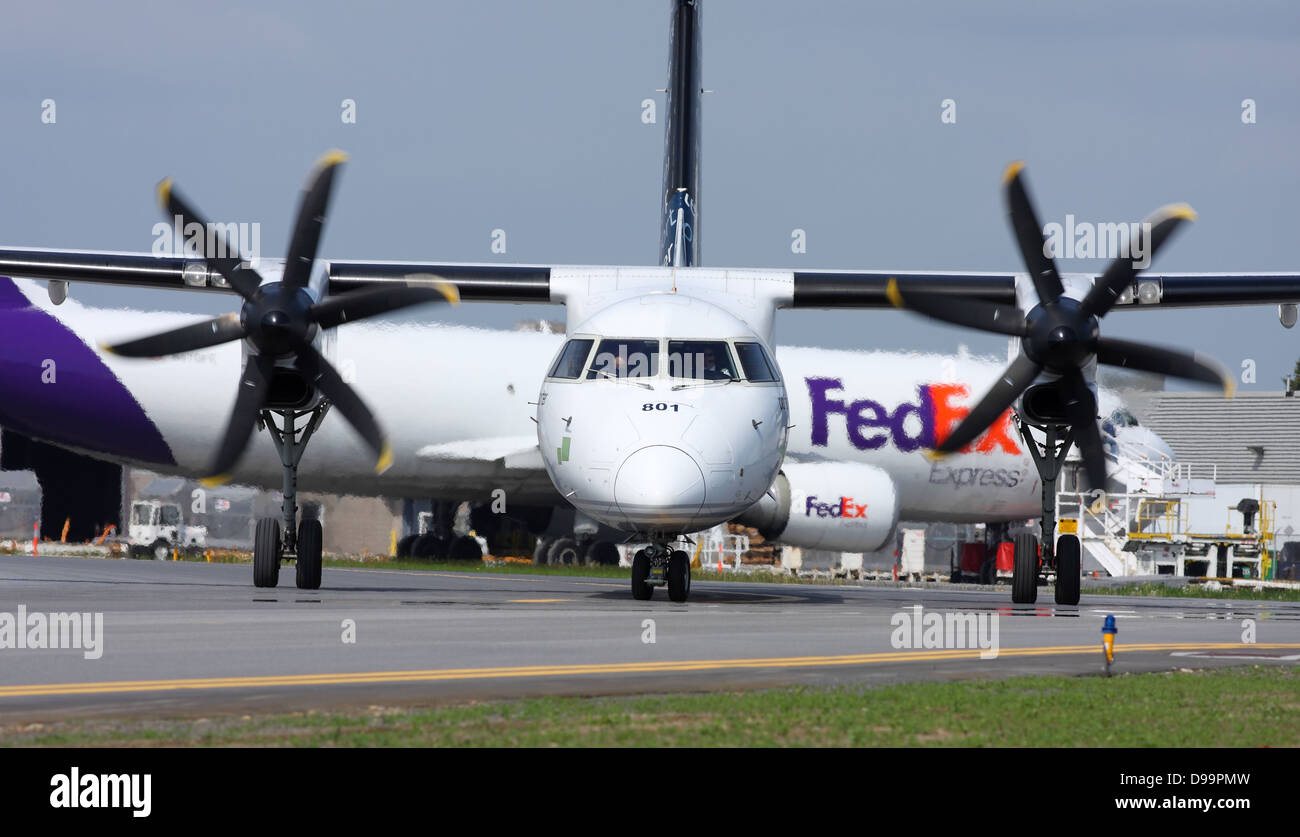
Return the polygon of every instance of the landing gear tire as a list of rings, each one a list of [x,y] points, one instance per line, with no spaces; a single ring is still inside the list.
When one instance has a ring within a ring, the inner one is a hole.
[[[1038,554],[1038,539],[1030,534],[1020,534],[1015,539],[1015,551],[1012,598],[1014,603],[1023,604],[1031,604],[1036,602],[1039,555]]]
[[[581,564],[581,552],[575,539],[569,538],[557,538],[548,550],[547,559],[549,564],[553,566],[577,566]]]
[[[279,521],[269,518],[258,520],[255,535],[253,566],[254,583],[255,587],[272,588],[278,585],[280,565],[281,529]]]
[[[675,549],[669,559],[667,578],[667,584],[670,601],[680,603],[685,602],[689,595],[691,583],[690,564],[689,557],[685,551]]]
[[[467,535],[456,538],[451,542],[448,553],[449,559],[453,561],[474,562],[481,562],[483,557],[483,550],[476,538]]]
[[[164,539],[158,539],[150,546],[150,554],[153,559],[159,561],[167,561],[171,556],[172,550],[168,542]]]
[[[443,540],[432,534],[426,534],[418,537],[412,545],[410,557],[421,560],[439,560],[447,556],[447,545]]]
[[[651,599],[654,591],[654,587],[646,583],[650,570],[650,558],[648,552],[644,549],[636,551],[632,564],[631,584],[634,599],[643,601]]]
[[[1081,574],[1081,556],[1079,539],[1074,535],[1063,535],[1058,539],[1056,552],[1057,576],[1055,587],[1055,600],[1058,605],[1077,605],[1080,600]]]
[[[402,559],[411,557],[411,552],[414,542],[418,539],[419,535],[407,535],[398,541],[396,549],[396,557]]]
[[[614,543],[607,541],[595,541],[589,548],[587,553],[588,563],[599,566],[617,566],[620,559],[618,548]]]
[[[303,520],[299,525],[297,539],[296,584],[299,589],[310,590],[318,590],[321,584],[322,570],[323,534],[322,526],[319,520]]]
[[[545,565],[547,562],[547,555],[552,542],[551,539],[544,537],[538,537],[534,550],[533,557],[533,564],[537,566]]]

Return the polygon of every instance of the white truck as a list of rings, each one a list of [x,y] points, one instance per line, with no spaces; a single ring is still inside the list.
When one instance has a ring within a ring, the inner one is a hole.
[[[206,526],[185,526],[179,505],[155,500],[133,501],[128,534],[131,557],[150,557],[156,560],[168,560],[176,549],[190,553],[203,549],[206,543]]]

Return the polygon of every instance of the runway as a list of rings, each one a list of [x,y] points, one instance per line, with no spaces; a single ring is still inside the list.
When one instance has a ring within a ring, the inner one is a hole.
[[[248,565],[0,556],[0,614],[103,613],[103,631],[97,660],[82,649],[0,647],[0,721],[96,716],[285,711],[550,695],[657,693],[806,684],[868,683],[1041,674],[1100,674],[1100,629],[1105,615],[1115,614],[1119,627],[1116,673],[1249,663],[1300,664],[1300,604],[1086,595],[1078,607],[1057,607],[1045,587],[1037,605],[1012,606],[1006,589],[958,589],[721,582],[695,584],[688,604],[671,604],[661,589],[650,602],[634,602],[623,579],[326,568],[321,591],[297,591],[292,567],[283,568],[278,589],[254,589]],[[899,648],[899,626],[933,614],[970,614],[996,633],[996,645],[978,647],[973,632],[963,647],[927,648],[918,637]]]

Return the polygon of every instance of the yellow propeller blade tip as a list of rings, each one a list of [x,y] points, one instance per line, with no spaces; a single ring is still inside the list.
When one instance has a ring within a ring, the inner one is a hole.
[[[947,458],[950,454],[946,452],[939,451],[935,449],[921,451],[924,458],[931,462],[938,462]]]
[[[113,346],[104,342],[100,342],[98,345],[99,350],[104,353],[109,354],[116,355],[117,353]]]
[[[390,468],[393,462],[393,457],[390,445],[386,442],[383,447],[375,466],[375,470],[377,474],[381,474]]]
[[[157,187],[157,193],[160,205],[165,210],[168,206],[173,185],[173,178],[167,177],[160,181]]]
[[[1185,203],[1172,205],[1167,208],[1169,217],[1173,217],[1192,222],[1196,221],[1198,216],[1194,209]]]
[[[460,300],[460,295],[457,287],[453,284],[445,282],[437,282],[438,289],[450,303],[454,305],[459,304]]]
[[[1025,165],[1024,161],[1018,160],[1008,165],[1004,172],[1002,180],[1003,185],[1007,184],[1017,177],[1023,169]]]
[[[223,485],[229,482],[231,475],[227,473],[225,474],[220,474],[200,479],[200,484],[204,487],[211,488]]]
[[[885,290],[885,294],[888,301],[895,307],[901,309],[906,308],[896,278],[890,277]]]
[[[337,149],[333,149],[321,156],[317,162],[317,166],[321,167],[334,166],[347,162],[349,158],[345,152]]]
[[[1236,383],[1234,379],[1230,377],[1226,377],[1224,380],[1223,390],[1225,398],[1229,400],[1234,399],[1236,388]]]

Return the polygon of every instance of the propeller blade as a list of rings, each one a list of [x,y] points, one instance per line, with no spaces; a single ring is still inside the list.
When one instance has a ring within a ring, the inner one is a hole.
[[[1041,304],[1053,303],[1064,291],[1053,257],[1047,256],[1042,228],[1024,182],[1023,174],[1024,162],[1016,161],[1005,170],[1003,178],[1010,219],[1021,254]]]
[[[196,350],[243,338],[247,334],[237,314],[230,313],[165,332],[113,345],[101,344],[103,351],[122,356],[140,358],[153,358]]]
[[[335,175],[340,165],[348,160],[347,155],[336,150],[325,153],[316,163],[303,194],[286,260],[282,281],[287,288],[296,289],[304,287],[308,281],[326,218]]]
[[[311,382],[343,415],[377,456],[375,468],[377,473],[382,473],[392,465],[391,449],[386,436],[372,413],[352,387],[346,383],[329,362],[309,343],[301,342],[296,347],[297,354],[295,364],[309,378]]]
[[[1120,294],[1131,285],[1140,271],[1134,263],[1137,253],[1130,252],[1130,257],[1117,257],[1097,280],[1082,302],[1081,309],[1086,314],[1102,317],[1113,307]],[[1143,229],[1149,225],[1150,233],[1143,256],[1148,265],[1163,245],[1182,224],[1196,219],[1196,213],[1187,204],[1174,204],[1160,208],[1143,222]]]
[[[1096,399],[1078,370],[1071,370],[1061,377],[1060,384],[1066,414],[1072,425],[1074,442],[1080,450],[1090,488],[1105,490],[1107,470],[1104,450],[1097,419],[1097,406]]]
[[[1196,381],[1220,386],[1229,399],[1235,392],[1235,379],[1228,370],[1211,357],[1197,353],[1190,353],[1120,339],[1103,337],[1098,339],[1096,346],[1096,356],[1100,363]]]
[[[441,281],[432,281],[427,283],[414,282],[386,284],[381,286],[328,297],[312,306],[309,313],[310,318],[323,328],[331,328],[347,322],[353,322],[413,305],[438,302],[456,304],[459,300],[458,290],[454,285]]]
[[[961,422],[948,437],[937,445],[936,450],[941,453],[952,453],[960,450],[975,439],[989,427],[1013,404],[1016,399],[1034,380],[1042,370],[1041,366],[1022,354],[1017,356],[992,388]]]
[[[202,256],[207,265],[225,278],[232,288],[247,300],[251,300],[262,282],[260,275],[252,268],[241,268],[241,259],[237,250],[225,236],[218,244],[226,255],[219,257],[207,252],[207,231],[213,228],[174,188],[172,178],[166,178],[158,184],[158,196],[160,205],[169,218],[180,216],[183,229],[197,223],[205,232]]]
[[[892,277],[886,287],[886,298],[897,308],[915,311],[946,322],[979,330],[1012,336],[1025,336],[1024,315],[1018,308],[970,298],[962,298],[905,289]]]
[[[236,401],[217,455],[209,471],[210,476],[201,481],[207,486],[221,485],[228,481],[234,466],[246,447],[250,436],[261,410],[274,366],[273,359],[260,355],[251,355],[246,364],[238,391]]]

